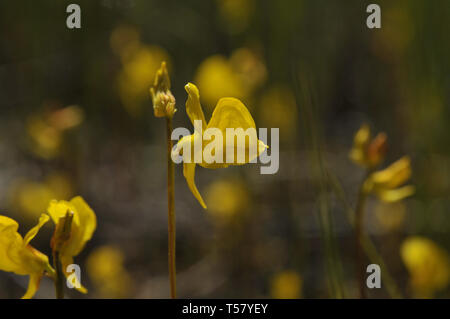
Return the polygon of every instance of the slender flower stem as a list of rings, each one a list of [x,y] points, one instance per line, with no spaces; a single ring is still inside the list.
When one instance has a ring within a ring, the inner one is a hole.
[[[55,288],[56,298],[59,299],[64,299],[64,285],[63,287],[64,279],[63,281],[64,275],[62,271],[62,265],[59,257],[59,252],[55,250],[53,252],[54,267],[56,272],[55,273]]]
[[[368,194],[365,188],[365,183],[369,176],[373,173],[373,169],[368,169],[359,190],[358,197],[355,210],[355,235],[356,257],[356,271],[358,282],[360,298],[365,299],[367,298],[366,290],[365,277],[364,254],[363,249],[364,221],[364,217],[365,205],[367,198]]]
[[[74,213],[70,211],[67,211],[65,216],[61,218],[56,226],[54,234],[52,238],[51,247],[52,245],[53,260],[55,272],[55,290],[57,299],[64,299],[64,276],[62,262],[61,264],[60,251],[62,246],[70,237],[71,233],[71,229]]]
[[[166,117],[167,146],[167,158],[168,174],[167,173],[168,186],[168,256],[169,273],[170,283],[170,288],[171,298],[174,299],[176,298],[176,221],[175,217],[174,196],[174,164],[171,158],[171,154],[173,143],[171,138],[172,128],[172,118]]]

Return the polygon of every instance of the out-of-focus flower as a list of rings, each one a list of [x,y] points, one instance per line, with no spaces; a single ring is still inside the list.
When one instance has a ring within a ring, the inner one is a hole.
[[[48,261],[48,257],[29,245],[30,241],[36,236],[39,230],[49,219],[48,215],[42,214],[37,225],[30,230],[23,238],[17,231],[19,226],[17,222],[12,219],[5,216],[0,216],[0,270],[11,272],[20,275],[26,275],[30,276],[28,288],[22,299],[31,299],[39,288],[40,281],[46,271],[50,273],[54,272]]]
[[[401,256],[406,267],[410,274],[410,285],[416,296],[422,298],[430,298],[436,293],[446,288],[450,282],[450,261],[448,253],[429,239],[423,237],[416,236],[409,237],[402,243],[401,250]]]
[[[287,87],[279,85],[280,86],[274,86],[265,91],[262,96],[260,102],[260,119],[262,127],[280,128],[281,137],[283,140],[287,140],[295,138],[298,118],[297,106],[293,92]]]
[[[72,186],[69,179],[64,174],[56,173],[48,176],[43,182],[39,182],[28,180],[23,180],[19,181],[12,187],[11,198],[12,205],[14,205],[19,211],[24,213],[26,217],[35,218],[45,211],[50,201],[54,198],[69,199],[73,194]]]
[[[73,219],[71,224],[70,237],[63,242],[57,243],[52,243],[59,245],[58,249],[64,273],[68,276],[70,273],[66,272],[67,266],[73,263],[73,257],[77,256],[82,250],[87,242],[90,240],[96,228],[97,221],[95,213],[81,197],[78,196],[69,201],[59,201],[55,200],[51,201],[47,210],[48,213],[56,225],[56,229],[61,227],[59,224],[64,221],[67,212],[73,213]],[[82,286],[78,290],[84,294],[88,291]]]
[[[371,134],[370,129],[368,125],[364,124],[360,128],[355,135],[353,145],[349,155],[352,160],[356,163],[363,167],[368,169],[372,169],[379,165],[384,159],[386,154],[387,148],[387,137],[385,133],[380,133],[373,139],[371,139]]]
[[[175,106],[175,99],[170,90],[170,80],[165,62],[162,62],[160,69],[156,73],[153,86],[150,89],[150,93],[152,98],[154,113],[155,117],[167,117],[172,118],[176,111]]]
[[[234,73],[232,68],[225,56],[215,55],[208,58],[201,63],[196,73],[195,80],[202,92],[202,101],[211,106],[216,104],[219,99],[225,96],[232,96],[241,99],[248,95],[248,93],[244,87],[239,77]]]
[[[195,77],[195,81],[202,92],[202,100],[212,111],[212,106],[216,104],[219,99],[223,97],[235,97],[239,99],[247,99],[259,87],[263,84],[266,78],[266,68],[260,57],[250,49],[244,48],[235,50],[229,59],[221,55],[214,55],[209,57],[202,62],[198,68]]]
[[[119,26],[111,33],[110,40],[110,44],[113,51],[120,57],[122,64],[122,69],[118,75],[117,80],[118,89],[120,98],[125,108],[129,114],[136,116],[140,114],[143,104],[146,100],[148,92],[148,88],[152,85],[155,74],[163,61],[169,61],[169,57],[166,51],[161,47],[154,45],[147,45],[140,42],[140,34],[136,28],[129,26]]]
[[[124,257],[121,250],[112,246],[103,246],[94,250],[89,256],[87,260],[87,270],[92,281],[102,296],[106,298],[120,298],[127,297],[130,291],[132,283],[131,277],[124,267]]]
[[[219,14],[222,24],[227,31],[232,34],[241,32],[245,30],[249,24],[254,11],[254,0],[217,0]]]
[[[297,272],[289,270],[278,273],[272,278],[271,283],[271,297],[275,299],[297,299],[302,297],[302,278]]]
[[[409,157],[405,156],[395,162],[385,169],[372,173],[367,179],[364,186],[366,191],[375,193],[380,200],[387,202],[395,202],[410,196],[414,193],[415,189],[413,185],[401,186],[411,177],[411,169]]]
[[[129,59],[125,62],[121,71],[117,78],[120,98],[126,109],[131,115],[138,115],[141,111],[142,106],[147,97],[148,89],[152,84],[155,74],[163,61],[168,61],[168,54],[161,48],[157,46],[140,46],[138,50],[130,55]]]
[[[244,87],[246,87],[249,92],[253,92],[253,91],[261,86],[265,81],[267,77],[267,72],[266,67],[261,58],[255,51],[248,48],[240,48],[233,51],[229,60],[232,69],[236,75],[240,78],[242,82]]]
[[[402,202],[388,203],[379,201],[375,209],[375,217],[378,228],[383,232],[389,232],[397,230],[401,228],[404,223],[406,214],[406,205]]]
[[[186,136],[179,140],[173,152],[175,157],[180,155],[184,156],[183,170],[184,176],[192,193],[205,210],[206,206],[195,184],[195,170],[196,164],[194,160],[200,155],[203,161],[199,165],[206,168],[224,168],[230,165],[242,165],[251,161],[262,153],[268,146],[261,141],[257,139],[255,123],[249,111],[241,101],[235,98],[223,98],[218,101],[211,118],[207,125],[200,102],[200,96],[197,88],[193,83],[188,83],[185,87],[188,94],[188,98],[186,102],[186,111],[193,125],[195,126],[194,121],[200,121],[202,124],[201,132],[195,130],[194,134]],[[220,152],[216,147],[217,143],[214,139],[207,142],[203,141],[201,150],[202,154],[195,154],[194,143],[196,139],[201,138],[198,134],[203,134],[204,129],[216,128],[221,132],[222,138],[222,143],[218,146],[222,152],[221,157],[221,163],[216,162],[214,156]],[[246,140],[246,143],[240,146],[233,141],[228,141],[226,137],[226,128],[233,129],[242,128],[241,132],[236,131],[236,136],[242,140],[240,137]],[[205,148],[209,149],[213,158],[203,158]],[[246,139],[244,131],[251,129],[255,135]],[[187,158],[188,154],[183,154],[183,148],[191,149],[191,158]],[[234,153],[233,161],[227,161],[227,153]],[[245,157],[244,161],[238,159],[237,153],[245,153]],[[254,149],[254,154],[249,153],[251,149]],[[250,145],[250,143],[255,143],[255,145]]]
[[[59,155],[64,139],[64,132],[81,124],[84,117],[83,111],[79,106],[73,105],[54,111],[44,112],[30,116],[27,121],[26,127],[28,135],[30,139],[30,149],[37,155],[46,159],[50,159]]]
[[[137,51],[141,45],[140,39],[140,35],[137,29],[131,26],[121,25],[116,28],[112,31],[110,38],[110,45],[114,53],[121,58],[123,64],[130,60],[132,55]]]
[[[207,188],[206,199],[209,204],[209,210],[213,216],[217,218],[220,221],[229,219],[246,209],[249,203],[249,196],[248,191],[244,183],[238,180],[220,180],[214,182]]]
[[[378,32],[373,34],[373,39],[372,48],[376,55],[385,60],[394,62],[402,58],[414,37],[414,19],[408,5],[403,5],[393,2],[383,8],[383,27]]]

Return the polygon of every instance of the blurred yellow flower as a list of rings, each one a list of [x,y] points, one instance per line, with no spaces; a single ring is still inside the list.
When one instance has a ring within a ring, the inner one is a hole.
[[[247,48],[241,48],[234,51],[229,59],[221,55],[214,55],[207,58],[200,64],[196,72],[195,81],[198,85],[199,89],[202,93],[202,100],[207,106],[209,111],[212,111],[212,107],[216,104],[219,99],[225,96],[232,96],[241,99],[248,99],[253,92],[265,82],[267,73],[265,65],[259,56],[251,50]]]
[[[423,237],[416,236],[409,237],[401,244],[401,256],[404,263],[410,274],[410,285],[414,292],[416,297],[423,298],[431,298],[434,294],[448,287],[450,280],[450,261],[448,253],[429,239]]]
[[[368,169],[372,169],[379,165],[384,159],[386,154],[387,148],[387,137],[385,133],[380,133],[373,139],[371,139],[371,134],[369,126],[365,124],[360,128],[355,135],[352,148],[349,155],[350,159],[357,164],[363,167]]]
[[[232,34],[241,32],[245,30],[248,26],[252,16],[254,12],[254,0],[217,0],[219,14],[222,24],[227,31]]]
[[[85,201],[79,196],[78,196],[69,201],[60,201],[54,200],[50,202],[47,211],[58,229],[60,227],[59,222],[63,220],[67,212],[73,213],[73,219],[69,239],[62,243],[59,251],[62,267],[66,276],[71,274],[66,272],[67,266],[73,263],[73,257],[77,256],[82,250],[87,242],[90,240],[96,228],[97,223],[95,214]],[[88,291],[82,286],[78,290],[84,294]]]
[[[12,186],[11,197],[11,202],[19,211],[24,213],[26,217],[35,218],[45,211],[50,201],[54,198],[68,199],[69,197],[73,195],[73,190],[69,179],[66,175],[59,173],[48,175],[43,182],[37,182],[29,180],[22,180],[18,181]]]
[[[121,58],[122,63],[126,63],[130,59],[134,52],[138,50],[141,45],[140,40],[140,35],[137,29],[131,26],[121,25],[116,28],[112,31],[110,38],[110,45],[114,53]]]
[[[239,48],[233,51],[229,60],[230,65],[234,73],[239,77],[241,81],[243,86],[246,87],[246,90],[251,93],[262,85],[265,81],[267,77],[267,72],[266,67],[260,56],[253,50],[243,47],[245,48]]]
[[[365,187],[366,191],[373,192],[378,196],[380,200],[387,202],[396,202],[412,195],[415,191],[414,186],[410,185],[399,187],[403,184],[410,178],[411,174],[410,157],[405,156],[395,162],[385,169],[372,173],[365,182]]]
[[[394,231],[400,229],[403,225],[405,220],[406,214],[406,205],[402,202],[396,202],[392,203],[388,202],[378,202],[375,208],[375,217],[378,228],[383,232],[389,232]]]
[[[295,139],[298,121],[298,114],[296,102],[293,92],[287,87],[279,85],[278,86],[274,86],[265,91],[262,96],[260,102],[260,114],[259,119],[263,127],[280,128],[281,139],[284,140]]]
[[[246,186],[242,181],[236,180],[220,180],[214,182],[207,187],[206,199],[209,204],[209,212],[220,221],[229,219],[246,209],[249,204],[249,194]]]
[[[84,117],[83,111],[79,106],[73,105],[54,111],[48,112],[44,112],[30,116],[27,120],[26,127],[27,132],[30,139],[30,149],[37,155],[46,159],[50,159],[60,155],[61,147],[64,140],[64,132],[81,124]]]
[[[238,146],[234,141],[227,141],[226,136],[226,128],[242,128],[244,131],[250,128],[254,129],[256,134],[256,128],[255,123],[249,111],[241,101],[235,98],[223,98],[218,101],[211,118],[207,125],[200,102],[200,96],[197,88],[193,83],[188,83],[185,87],[188,94],[188,98],[186,102],[186,111],[193,125],[195,121],[201,121],[202,125],[202,132],[195,132],[194,134],[181,138],[174,149],[175,155],[183,155],[182,151],[185,145],[192,150],[194,150],[194,143],[195,139],[200,138],[198,134],[203,134],[204,129],[216,128],[221,131],[223,138],[223,142],[222,159],[226,158],[227,151],[233,150],[234,154],[234,162],[228,163],[224,160],[220,163],[213,162],[208,164],[202,156],[202,162],[197,164],[203,167],[215,169],[228,167],[230,165],[241,165],[249,162],[254,159],[249,152],[250,147],[248,141],[245,146],[246,157],[244,163],[241,163],[237,160]],[[190,189],[193,194],[205,210],[206,206],[195,184],[195,170],[196,164],[194,160],[195,154],[191,150],[191,159],[183,163],[183,173]],[[255,146],[256,152],[254,155],[259,156],[267,147],[262,141],[258,140]],[[202,143],[202,152],[212,141]],[[244,134],[243,132],[238,134]]]
[[[295,271],[290,270],[278,273],[272,278],[271,283],[271,297],[275,299],[298,299],[302,297],[302,286],[303,282],[301,276]]]
[[[249,94],[245,89],[239,77],[234,72],[230,64],[226,58],[220,55],[214,55],[204,60],[199,66],[195,77],[195,81],[202,92],[202,99],[207,105],[211,107],[216,104],[221,97],[228,96],[233,96],[241,100]]]
[[[129,58],[125,62],[121,71],[118,76],[117,80],[120,98],[127,111],[132,115],[138,115],[141,111],[142,106],[147,97],[148,89],[153,82],[154,76],[163,61],[168,61],[168,54],[161,48],[157,46],[153,46],[141,45],[135,52],[131,53]]]
[[[49,264],[48,257],[29,245],[30,241],[36,236],[39,230],[49,219],[48,215],[42,214],[37,225],[30,230],[23,238],[17,231],[19,226],[17,222],[10,218],[0,215],[0,270],[11,272],[20,275],[30,275],[28,288],[22,299],[31,299],[39,288],[40,281],[46,270],[50,273],[54,272]]]
[[[96,248],[89,256],[87,260],[87,269],[91,279],[101,295],[107,298],[123,298],[128,296],[132,284],[132,280],[124,266],[124,257],[121,250],[112,246],[101,246],[103,247]]]

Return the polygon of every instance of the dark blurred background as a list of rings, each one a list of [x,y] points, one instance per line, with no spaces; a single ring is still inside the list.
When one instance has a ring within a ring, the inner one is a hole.
[[[319,298],[352,297],[356,296],[353,231],[345,212],[345,203],[324,180],[321,168],[326,167],[337,179],[352,207],[365,172],[347,158],[356,130],[367,122],[375,133],[383,131],[388,135],[389,146],[385,166],[406,154],[412,158],[414,196],[391,205],[372,197],[368,201],[365,225],[402,297],[450,297],[450,211],[450,134],[448,126],[450,115],[450,2],[446,0],[348,1],[265,0],[166,1],[140,0],[70,1],[0,1],[0,212],[18,221],[22,235],[33,226],[52,198],[68,199],[81,194],[97,214],[98,227],[92,240],[74,261],[82,266],[82,281],[90,291],[85,295],[70,291],[69,298],[164,298],[168,296],[165,122],[154,117],[149,89],[161,61],[167,60],[178,111],[173,126],[193,129],[185,112],[185,83],[192,82],[198,85],[207,120],[219,98],[231,95],[242,100],[252,114],[258,127],[280,127],[280,169],[276,175],[259,175],[259,164],[215,170],[197,168],[196,183],[209,208],[205,212],[189,191],[180,165],[176,166],[177,263],[179,296],[198,298]],[[24,293],[28,278],[0,271],[0,298],[18,298]],[[382,29],[366,28],[366,6],[374,1],[381,6]],[[72,2],[81,6],[81,29],[66,28],[66,6]],[[33,242],[33,246],[51,256],[49,242],[53,230],[50,222]],[[35,298],[54,298],[52,282],[45,277]],[[401,249],[406,240],[421,240],[427,244],[412,247],[411,259],[402,258]],[[385,286],[369,293],[373,297],[391,297]],[[341,295],[334,290],[330,277],[338,278]],[[326,239],[330,231],[331,251]]]

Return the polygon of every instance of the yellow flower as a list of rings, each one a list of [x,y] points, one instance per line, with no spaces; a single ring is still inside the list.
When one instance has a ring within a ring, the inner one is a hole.
[[[382,201],[389,202],[395,202],[412,195],[415,190],[414,186],[410,185],[399,187],[410,178],[411,174],[410,157],[405,156],[395,162],[385,169],[372,173],[368,178],[365,184],[366,191],[374,192]]]
[[[298,273],[294,271],[284,271],[277,274],[272,278],[271,285],[271,294],[272,298],[277,299],[296,299],[301,298],[302,294],[301,289],[302,291],[302,279]]]
[[[91,279],[99,291],[104,297],[111,298],[117,298],[126,297],[129,293],[132,284],[131,279],[127,271],[124,267],[124,257],[121,250],[112,246],[103,246],[94,250],[89,256],[87,260],[87,269]]]
[[[65,217],[67,212],[73,212],[73,219],[71,227],[70,238],[63,243],[59,251],[62,267],[66,276],[71,274],[66,272],[67,266],[73,263],[73,257],[77,256],[82,250],[87,242],[90,240],[96,228],[96,216],[92,209],[88,205],[80,196],[78,196],[69,201],[59,201],[55,200],[51,201],[47,210],[48,213],[54,222],[57,228],[61,219]],[[82,286],[78,290],[84,294],[88,291]]]
[[[221,131],[223,139],[223,149],[215,148],[212,149],[210,144],[215,145],[217,141],[214,139],[202,143],[202,155],[207,147],[211,152],[212,156],[217,155],[214,153],[222,151],[222,164],[214,161],[210,161],[202,156],[202,162],[198,163],[201,166],[207,168],[224,168],[230,165],[241,165],[249,162],[259,155],[268,147],[254,136],[254,139],[250,138],[250,141],[254,141],[256,145],[251,145],[246,138],[245,149],[239,149],[237,143],[227,140],[226,135],[226,128],[235,129],[239,128],[244,131],[248,129],[253,129],[256,135],[256,128],[255,123],[249,111],[241,101],[235,98],[223,98],[218,101],[211,118],[207,125],[200,102],[200,96],[197,88],[193,83],[188,83],[185,87],[188,94],[188,98],[186,102],[186,111],[193,125],[195,126],[194,120],[202,122],[202,131],[195,130],[194,134],[182,138],[177,144],[174,151],[175,155],[183,155],[183,149],[186,147],[194,151],[194,144],[196,140],[200,139],[205,129],[215,128]],[[191,150],[191,158],[184,157],[183,172],[189,187],[193,194],[205,210],[206,206],[194,182],[196,164],[194,161],[197,155]],[[245,160],[242,161],[237,158],[237,153],[241,153],[245,150]],[[224,160],[227,156],[234,152],[234,159],[228,162]],[[237,131],[236,136],[245,138],[244,133]],[[254,146],[256,154],[250,154],[249,149]]]
[[[83,110],[78,106],[72,105],[50,112],[44,112],[30,116],[27,120],[26,129],[29,137],[30,147],[35,154],[43,158],[48,159],[56,157],[61,154],[61,147],[64,141],[64,132],[81,124],[84,118]]]
[[[373,139],[371,139],[371,134],[370,129],[368,125],[364,124],[360,128],[355,135],[353,145],[349,155],[350,159],[354,161],[357,164],[365,168],[372,169],[379,165],[383,161],[386,154],[387,148],[387,137],[385,133],[380,133]]]
[[[407,238],[402,244],[401,249],[401,256],[410,274],[410,285],[417,297],[432,297],[434,293],[446,288],[450,282],[450,261],[448,253],[429,239],[423,237],[416,236]]]
[[[39,230],[49,219],[48,215],[42,214],[37,225],[30,230],[24,238],[17,232],[19,224],[12,219],[5,216],[0,216],[0,270],[11,272],[20,275],[30,275],[28,288],[22,299],[29,299],[33,297],[39,287],[40,281],[45,271],[53,273],[53,270],[49,264],[48,257],[29,245],[30,241],[36,236]]]

